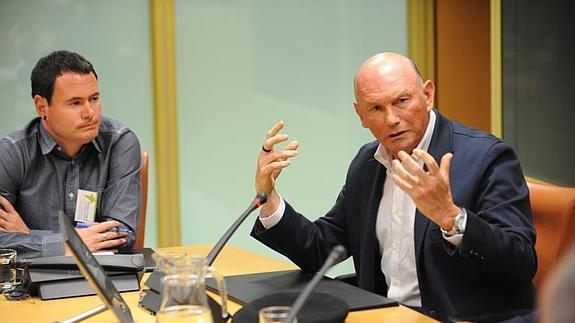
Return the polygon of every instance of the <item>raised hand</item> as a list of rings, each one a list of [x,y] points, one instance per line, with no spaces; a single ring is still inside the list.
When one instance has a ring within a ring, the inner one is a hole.
[[[264,212],[269,211],[273,212],[279,203],[279,197],[275,190],[275,182],[283,169],[290,165],[291,161],[287,159],[297,156],[297,149],[300,144],[296,141],[292,141],[286,145],[283,149],[278,150],[274,149],[278,144],[288,141],[288,134],[279,134],[279,132],[284,126],[284,121],[279,121],[267,132],[266,139],[258,156],[257,166],[255,180],[255,186],[256,192],[263,192],[268,196],[268,200],[264,205]]]
[[[443,156],[438,166],[433,157],[425,151],[418,149],[413,149],[413,157],[401,150],[398,155],[399,159],[392,160],[392,178],[396,185],[408,194],[415,203],[417,208],[432,221],[445,230],[450,230],[453,226],[455,217],[460,213],[460,209],[454,204],[451,193],[449,178],[449,172],[451,161],[453,157],[453,153],[447,153]],[[427,172],[417,163],[416,159],[421,159],[427,167]]]

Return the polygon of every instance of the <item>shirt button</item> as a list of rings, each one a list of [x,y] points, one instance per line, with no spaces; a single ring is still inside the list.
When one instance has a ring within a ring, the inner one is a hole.
[[[74,193],[70,192],[68,196],[70,198],[68,199],[73,199],[74,195]]]

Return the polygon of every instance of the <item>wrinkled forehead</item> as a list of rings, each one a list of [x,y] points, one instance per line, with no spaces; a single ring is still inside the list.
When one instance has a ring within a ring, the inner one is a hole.
[[[359,71],[356,77],[355,90],[356,98],[378,94],[382,94],[394,96],[417,91],[421,88],[421,81],[413,71],[397,65],[383,64],[368,67]]]

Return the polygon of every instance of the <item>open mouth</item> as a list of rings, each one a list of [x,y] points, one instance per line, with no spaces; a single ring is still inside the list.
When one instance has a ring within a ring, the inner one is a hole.
[[[404,134],[407,131],[399,131],[401,132],[396,132],[390,135],[389,137],[393,139],[398,137]]]

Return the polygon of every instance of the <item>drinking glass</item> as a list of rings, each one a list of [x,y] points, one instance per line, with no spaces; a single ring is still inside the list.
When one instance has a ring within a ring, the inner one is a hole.
[[[283,323],[288,318],[291,308],[290,306],[271,306],[263,308],[259,311],[259,323]],[[293,323],[297,323],[297,319],[293,319]]]
[[[0,249],[0,290],[2,293],[7,291],[11,291],[17,284],[16,279],[16,272],[17,272],[15,263],[17,254],[16,250],[12,249]]]

